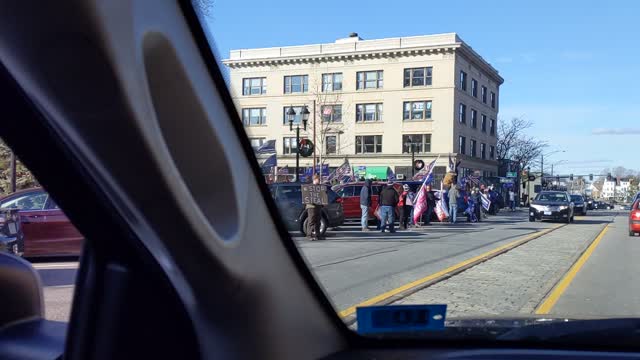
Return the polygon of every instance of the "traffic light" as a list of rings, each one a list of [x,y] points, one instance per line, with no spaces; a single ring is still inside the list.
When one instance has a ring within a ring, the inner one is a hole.
[[[593,174],[590,174],[589,176],[589,180],[592,181],[593,181]]]
[[[574,179],[574,178],[573,174],[570,174],[570,181],[573,181]]]

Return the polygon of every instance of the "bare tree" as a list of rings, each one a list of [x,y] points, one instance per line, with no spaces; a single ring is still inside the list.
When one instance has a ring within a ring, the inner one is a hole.
[[[323,91],[321,79],[311,86],[311,93],[315,102],[315,109],[314,109],[316,121],[315,127],[316,133],[316,155],[318,158],[318,163],[321,165],[325,164],[328,156],[327,149],[327,137],[331,136],[335,136],[335,154],[341,154],[343,150],[352,145],[353,141],[342,136],[348,128],[345,121],[352,113],[351,105],[343,102],[340,92],[328,91]],[[313,124],[309,132],[313,137]]]
[[[11,150],[5,143],[0,140],[0,194],[10,192],[11,176],[11,170],[10,166]],[[38,186],[38,182],[29,170],[18,160],[16,163],[16,189],[23,189],[31,187]]]
[[[532,126],[532,122],[521,118],[515,117],[508,121],[500,121],[497,134],[498,138],[496,149],[496,156],[498,160],[509,160],[517,162],[524,168],[537,165],[544,149],[548,146],[546,142],[527,135],[525,131]]]

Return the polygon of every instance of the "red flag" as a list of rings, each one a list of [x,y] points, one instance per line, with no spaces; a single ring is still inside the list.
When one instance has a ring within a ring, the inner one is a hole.
[[[428,165],[429,170],[425,177],[414,202],[414,223],[418,224],[418,221],[427,208],[427,203],[426,199],[427,195],[426,187],[425,185],[429,184],[433,179],[432,173],[435,166],[436,161],[438,160],[439,156]]]

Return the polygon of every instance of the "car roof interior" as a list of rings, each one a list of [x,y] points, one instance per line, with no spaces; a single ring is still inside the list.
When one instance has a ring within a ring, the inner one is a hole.
[[[190,2],[135,0],[128,2],[79,1],[45,2],[26,0],[4,4],[0,17],[0,95],[5,113],[0,135],[34,174],[87,239],[80,263],[69,324],[44,320],[37,280],[28,263],[0,258],[0,280],[16,273],[15,281],[2,281],[3,309],[10,304],[15,311],[0,312],[0,358],[27,359],[95,359],[162,358],[185,359],[224,358],[242,359],[371,358],[414,358],[421,357],[498,358],[536,356],[561,357],[572,353],[529,348],[527,341],[505,345],[475,342],[379,339],[359,337],[344,325],[293,243],[264,182],[258,181],[261,173],[218,66]],[[209,166],[197,166],[194,157]]]

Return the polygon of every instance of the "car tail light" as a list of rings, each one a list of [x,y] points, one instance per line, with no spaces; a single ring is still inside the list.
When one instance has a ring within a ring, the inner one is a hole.
[[[635,210],[637,211],[634,211],[632,216],[637,219],[640,219],[640,210]]]
[[[335,200],[335,202],[340,203],[344,202],[343,201],[343,198],[339,197]]]

